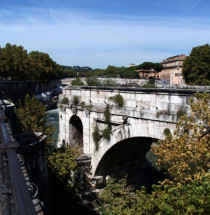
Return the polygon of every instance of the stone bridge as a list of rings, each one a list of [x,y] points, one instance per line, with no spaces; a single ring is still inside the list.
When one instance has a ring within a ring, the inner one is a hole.
[[[176,127],[177,119],[184,113],[189,113],[189,99],[197,91],[193,90],[185,90],[130,88],[91,87],[69,87],[64,89],[59,99],[59,137],[58,146],[64,144],[74,146],[79,146],[84,154],[91,157],[91,173],[92,177],[100,175],[106,176],[118,171],[120,166],[121,172],[123,168],[133,168],[134,164],[139,163],[144,158],[152,143],[165,138],[164,132],[167,127],[172,133]],[[98,140],[94,142],[93,137],[94,129],[98,128],[99,134],[95,131],[95,135]],[[110,114],[110,118],[104,113],[106,109]],[[118,102],[123,100],[124,104]]]

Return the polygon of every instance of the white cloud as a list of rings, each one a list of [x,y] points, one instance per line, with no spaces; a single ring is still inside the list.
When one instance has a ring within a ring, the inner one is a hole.
[[[160,61],[166,57],[176,54],[180,54],[184,52],[189,52],[193,46],[201,45],[209,42],[210,34],[210,29],[206,20],[189,20],[181,18],[168,19],[152,17],[123,17],[117,16],[113,19],[109,18],[105,19],[99,18],[94,14],[93,16],[73,11],[61,11],[53,9],[47,10],[38,10],[34,9],[35,13],[29,13],[27,9],[20,17],[13,20],[0,18],[0,45],[3,46],[8,42],[19,45],[23,45],[28,51],[37,50],[49,53],[51,57],[60,64],[73,65],[89,65],[95,67],[105,67],[110,64],[119,66],[128,64],[132,62],[155,61]]]

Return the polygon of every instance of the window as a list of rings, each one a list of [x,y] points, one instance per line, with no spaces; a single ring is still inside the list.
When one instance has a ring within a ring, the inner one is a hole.
[[[175,73],[175,76],[182,76],[182,74],[180,73]]]

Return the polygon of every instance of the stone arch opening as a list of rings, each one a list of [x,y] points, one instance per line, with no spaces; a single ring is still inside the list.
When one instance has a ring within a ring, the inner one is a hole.
[[[69,125],[69,143],[71,147],[79,147],[83,148],[83,125],[81,120],[78,116],[74,115],[70,118]]]
[[[104,155],[100,161],[96,169],[96,175],[100,175],[106,178],[107,176],[113,178],[121,178],[127,176],[128,184],[132,184],[136,186],[141,186],[143,185],[147,187],[161,180],[163,176],[161,172],[158,171],[146,157],[147,152],[150,150],[152,142],[153,143],[158,141],[154,138],[144,137],[135,137],[131,138],[128,138],[121,141],[112,146]]]

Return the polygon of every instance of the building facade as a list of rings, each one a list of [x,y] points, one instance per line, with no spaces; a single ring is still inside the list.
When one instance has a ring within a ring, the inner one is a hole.
[[[163,65],[163,69],[160,74],[160,78],[164,80],[170,81],[170,84],[174,84],[178,85],[183,84],[185,83],[183,78],[182,71],[182,65],[186,57],[183,53],[182,55],[179,55],[167,58],[167,59],[162,61],[161,64]]]
[[[159,76],[160,72],[155,70],[152,68],[148,69],[147,70],[145,69],[139,69],[135,71],[138,72],[139,72],[139,77],[142,79],[149,79],[151,77],[159,78]]]

